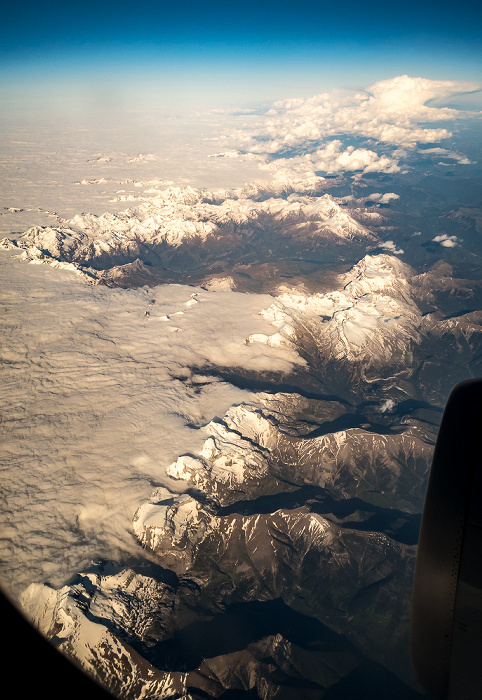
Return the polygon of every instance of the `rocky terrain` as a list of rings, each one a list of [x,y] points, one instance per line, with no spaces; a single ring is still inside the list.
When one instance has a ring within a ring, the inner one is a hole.
[[[293,257],[306,257],[307,251],[337,249],[341,244],[374,245],[378,239],[367,227],[358,222],[328,194],[315,196],[282,192],[283,198],[252,185],[248,190],[232,191],[203,191],[188,187],[170,187],[160,190],[156,196],[146,197],[135,207],[120,213],[97,216],[90,214],[78,215],[69,220],[58,218],[57,226],[33,227],[17,240],[4,239],[2,246],[21,248],[26,259],[41,262],[69,264],[93,282],[116,286],[132,286],[165,282],[186,282],[198,284],[210,276],[222,276],[225,270],[248,264]]]
[[[465,343],[468,362],[479,362],[480,329],[476,311],[438,320],[420,310],[423,278],[392,255],[367,256],[338,278],[334,291],[313,294],[301,288],[283,287],[262,314],[272,323],[273,335],[250,335],[245,342],[288,346],[304,357],[304,364],[280,386],[268,375],[250,403],[237,404],[202,428],[205,438],[199,454],[182,454],[165,470],[173,485],[158,486],[134,515],[132,528],[147,557],[122,567],[99,561],[61,591],[33,583],[22,596],[25,611],[57,645],[120,697],[224,697],[235,689],[259,698],[330,697],[329,692],[373,663],[387,674],[386,687],[405,688],[406,697],[417,696],[407,651],[411,584],[423,497],[440,414],[437,388],[419,382],[424,353],[443,339],[447,359]],[[250,383],[249,373],[237,371],[231,380]],[[308,637],[298,631],[306,624]]]

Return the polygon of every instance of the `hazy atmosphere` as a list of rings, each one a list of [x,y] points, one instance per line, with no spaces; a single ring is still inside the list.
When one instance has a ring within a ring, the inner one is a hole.
[[[407,2],[382,8],[378,4],[273,3],[169,5],[144,1],[134,7],[127,3],[19,4],[6,7],[0,59],[0,272],[2,391],[0,586],[51,641],[119,698],[253,698],[264,699],[426,698],[410,667],[408,623],[417,538],[432,453],[443,408],[453,384],[482,374],[482,91],[479,5]],[[131,668],[120,681],[115,664]]]

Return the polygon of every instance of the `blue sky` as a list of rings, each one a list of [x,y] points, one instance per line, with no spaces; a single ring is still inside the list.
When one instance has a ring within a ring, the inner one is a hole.
[[[153,0],[68,3],[55,1],[40,3],[24,2],[10,3],[3,9],[0,54],[0,76],[5,104],[36,104],[50,94],[53,99],[113,89],[124,89],[148,99],[155,95],[178,104],[210,103],[247,105],[294,95],[305,96],[336,87],[360,89],[377,80],[404,73],[431,78],[477,80],[482,77],[481,6],[474,2],[399,2],[382,4],[378,2],[269,1],[219,2],[157,2]]]

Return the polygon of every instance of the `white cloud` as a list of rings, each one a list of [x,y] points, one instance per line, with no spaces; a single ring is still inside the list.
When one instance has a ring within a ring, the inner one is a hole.
[[[432,241],[438,243],[444,247],[454,247],[458,245],[458,240],[457,236],[453,235],[454,236],[449,236],[446,234],[442,234],[433,238]]]
[[[419,152],[424,155],[425,154],[444,156],[454,160],[460,164],[468,165],[475,163],[472,161],[464,154],[439,147],[433,147],[435,148],[423,149],[419,149]]]
[[[390,79],[379,81],[366,90],[370,95],[367,100],[371,112],[377,115],[386,117],[390,114],[395,122],[412,120],[417,121],[433,121],[451,118],[457,115],[457,110],[427,106],[427,102],[436,98],[445,98],[458,93],[479,88],[478,84],[466,82],[438,80],[432,80],[419,77],[415,78],[404,75]]]
[[[395,254],[400,255],[404,253],[404,249],[398,249],[394,241],[389,240],[379,245],[379,247],[384,249],[393,254]]]
[[[395,193],[390,192],[388,193],[373,193],[366,197],[365,199],[383,204],[387,204],[393,200],[399,199],[399,195]]]
[[[265,156],[267,160],[274,155],[284,155],[286,160],[298,160],[301,154],[306,157],[304,164],[306,170],[324,170],[329,173],[354,171],[400,173],[399,161],[411,153],[416,144],[435,142],[450,137],[451,132],[445,128],[428,128],[427,123],[463,117],[464,113],[454,109],[427,105],[434,98],[445,98],[453,94],[479,88],[476,83],[433,80],[405,75],[375,83],[364,92],[348,97],[325,93],[307,99],[295,98],[276,102],[257,125],[235,134],[235,144],[241,152]],[[340,140],[353,137],[368,139],[380,143],[376,151],[364,145],[346,145]],[[450,152],[450,156],[462,163],[468,162],[464,155]],[[391,146],[397,147],[388,152]],[[380,153],[380,147],[386,152]]]
[[[391,399],[386,399],[385,401],[381,403],[379,409],[378,409],[380,413],[392,413],[396,405],[395,401]]]
[[[333,140],[327,144],[324,148],[318,149],[311,157],[315,170],[325,171],[331,173],[351,171],[362,171],[363,173],[374,172],[381,172],[392,173],[399,172],[400,169],[396,160],[386,156],[380,156],[372,150],[350,146],[342,150],[342,142],[339,140]]]

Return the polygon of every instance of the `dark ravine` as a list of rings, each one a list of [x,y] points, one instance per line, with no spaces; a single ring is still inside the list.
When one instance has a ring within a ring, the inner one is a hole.
[[[313,390],[322,383],[308,374],[303,372],[294,373],[291,377],[275,373],[264,373],[262,378],[253,372],[239,370],[235,372],[214,367],[203,368],[203,373],[207,376],[217,377],[240,389],[256,392],[264,392],[273,394],[282,393],[297,395],[314,400],[340,402],[351,408],[352,405],[348,399],[334,394],[327,394],[323,392]]]
[[[150,648],[143,648],[143,655],[157,668],[165,670],[195,670],[204,659],[223,655],[244,649],[249,645],[271,635],[281,634],[286,640],[304,649],[338,653],[347,652],[358,656],[354,646],[343,636],[337,634],[315,619],[297,612],[290,608],[280,598],[263,602],[258,601],[228,605],[224,612],[217,613],[210,619],[192,623],[177,631],[171,639],[159,643]]]
[[[383,533],[398,542],[414,546],[418,540],[421,518],[421,514],[411,514],[395,509],[390,509],[379,507],[356,498],[350,498],[340,501],[333,498],[322,488],[314,486],[305,486],[292,491],[280,493],[270,496],[261,496],[253,500],[241,501],[217,509],[216,515],[224,516],[236,513],[243,515],[248,515],[272,513],[280,509],[295,509],[303,505],[307,505],[313,513],[318,513],[344,527],[357,530]]]

